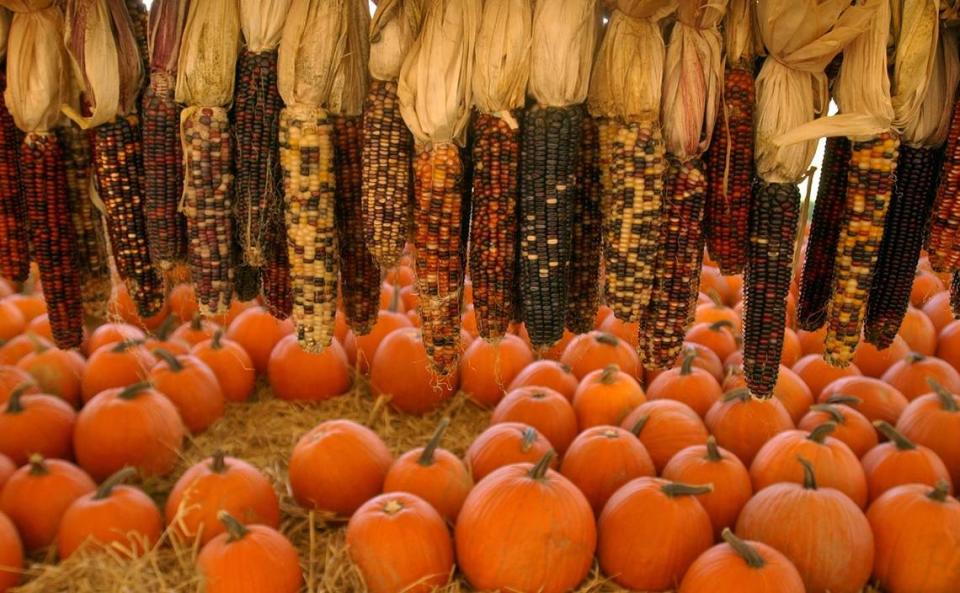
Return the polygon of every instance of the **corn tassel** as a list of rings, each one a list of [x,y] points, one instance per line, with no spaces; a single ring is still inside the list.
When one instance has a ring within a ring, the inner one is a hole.
[[[27,279],[30,269],[30,252],[28,236],[28,229],[19,161],[23,134],[16,126],[4,102],[4,97],[0,94],[0,169],[0,238],[0,275],[9,280],[21,282]],[[0,87],[6,88],[6,68],[0,68]]]
[[[603,255],[603,235],[602,194],[600,161],[599,128],[597,121],[590,117],[584,117],[576,172],[577,190],[573,206],[573,224],[571,274],[566,316],[566,328],[576,334],[592,331],[601,296],[601,267]]]

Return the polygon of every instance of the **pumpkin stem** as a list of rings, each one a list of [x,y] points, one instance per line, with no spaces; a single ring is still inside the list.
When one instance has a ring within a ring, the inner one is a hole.
[[[531,427],[525,427],[522,432],[521,450],[524,454],[530,450],[537,439],[537,433],[535,429]]]
[[[434,454],[439,445],[443,435],[451,420],[445,416],[439,423],[431,438],[424,448],[418,460],[419,465],[428,467],[434,464]]]
[[[30,475],[37,476],[47,475],[49,471],[47,467],[45,458],[42,455],[34,453],[29,457]]]
[[[750,568],[759,569],[763,568],[766,564],[766,562],[755,548],[743,540],[739,538],[728,528],[724,528],[721,537],[734,551],[737,555],[741,557]]]
[[[543,480],[555,455],[554,451],[550,448],[543,456],[536,465],[534,465],[528,473],[528,475],[531,479],[538,480]]]
[[[559,365],[561,369],[564,373],[571,374],[572,372],[572,367],[569,365],[565,363],[559,363]]]
[[[109,497],[115,487],[124,483],[136,474],[136,469],[132,467],[128,466],[118,471],[106,479],[97,489],[92,500],[103,500]]]
[[[893,426],[886,421],[878,420],[872,423],[876,429],[895,445],[898,450],[903,451],[916,449],[916,444],[900,432]]]
[[[829,404],[840,404],[855,407],[863,403],[863,400],[857,396],[845,394],[836,394],[829,397],[825,402]]]
[[[928,384],[941,402],[941,405],[944,411],[953,412],[958,412],[960,410],[952,393],[945,388],[935,379],[929,376],[927,379]]]
[[[682,376],[689,376],[692,372],[693,364],[699,353],[694,349],[691,348],[686,351],[681,365],[680,374]]]
[[[24,407],[22,401],[22,396],[25,395],[28,390],[34,387],[34,383],[25,380],[15,387],[10,393],[9,398],[4,413],[9,414],[18,414],[24,411]]]
[[[706,293],[709,298],[717,308],[727,308],[721,297],[716,289],[710,287]]]
[[[612,346],[616,346],[619,344],[619,340],[614,334],[603,332],[599,332],[595,338],[597,342],[604,345]]]
[[[403,504],[397,499],[389,499],[383,507],[383,511],[388,515],[394,515],[399,512],[404,508]]]
[[[615,364],[609,364],[603,371],[599,379],[599,382],[605,385],[609,385],[614,383],[617,374],[620,370],[619,366]]]
[[[168,315],[157,329],[155,333],[157,337],[160,341],[165,341],[170,335],[174,329],[177,317],[174,315]]]
[[[904,358],[912,364],[915,363],[920,362],[926,359],[926,356],[919,352],[914,351],[909,353],[909,354]]]
[[[117,343],[117,345],[113,348],[112,352],[117,353],[122,353],[134,347],[143,345],[145,341],[141,339],[125,339]]]
[[[946,502],[949,492],[949,484],[944,480],[942,479],[937,481],[932,491],[927,494],[928,498],[937,502]]]
[[[226,511],[222,510],[218,512],[217,519],[223,524],[227,531],[228,535],[228,542],[235,542],[244,538],[249,532],[247,528],[229,513]]]
[[[841,411],[831,404],[815,404],[810,407],[810,410],[824,413],[831,417],[832,420],[838,424],[846,424],[846,418]]]
[[[661,487],[661,491],[666,495],[670,497],[687,496],[693,496],[705,494],[713,492],[714,488],[713,484],[693,485],[676,482],[671,482]]]
[[[200,331],[203,329],[202,322],[202,318],[199,313],[195,313],[191,321],[190,329],[194,331]]]
[[[396,313],[398,310],[401,293],[401,289],[399,285],[394,285],[394,289],[388,311]]]
[[[707,438],[706,447],[707,453],[704,458],[708,461],[713,462],[717,462],[722,461],[723,458],[718,448],[715,437],[712,435]]]
[[[750,397],[750,392],[748,388],[744,387],[739,387],[741,388],[734,389],[724,394],[723,399],[724,402],[730,402],[734,400],[738,399],[742,402],[749,401]]]
[[[183,364],[170,352],[161,348],[153,350],[154,355],[164,361],[173,373],[178,373],[184,370]]]
[[[128,386],[122,390],[118,396],[120,399],[127,400],[131,400],[141,393],[145,390],[152,388],[152,385],[148,382],[140,382]]]
[[[649,415],[645,415],[638,419],[636,423],[631,427],[630,432],[639,437],[640,434],[649,420]]]
[[[821,424],[811,430],[807,438],[812,441],[819,444],[823,444],[828,435],[829,435],[835,431],[837,427],[837,422],[829,421]]]
[[[803,487],[810,490],[817,490],[817,485],[814,468],[811,462],[806,458],[802,456],[797,456],[797,460],[803,467],[804,474]]]
[[[709,327],[709,329],[715,332],[723,329],[727,329],[732,332],[735,327],[733,323],[729,320],[725,319],[722,319],[712,323]]]
[[[210,467],[210,470],[217,474],[224,474],[228,467],[225,461],[226,453],[222,450],[218,450],[212,455]]]
[[[222,340],[224,333],[223,328],[218,328],[214,333],[211,339],[211,348],[215,350],[219,350],[223,348]]]
[[[33,348],[36,353],[40,354],[46,352],[50,347],[42,343],[37,335],[33,332],[27,332],[25,334],[30,341]]]

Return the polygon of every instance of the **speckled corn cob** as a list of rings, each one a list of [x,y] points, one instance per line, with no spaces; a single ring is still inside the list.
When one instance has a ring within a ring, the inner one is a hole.
[[[602,193],[600,163],[599,127],[596,120],[590,117],[584,117],[576,173],[577,189],[573,205],[573,227],[570,287],[566,315],[566,328],[576,334],[592,331],[601,296],[601,262],[603,254],[603,217],[601,209]]]
[[[261,269],[261,289],[265,308],[275,317],[279,319],[286,319],[292,314],[293,306],[293,297],[291,287],[291,273],[284,230],[284,237],[265,266]]]
[[[142,0],[125,0],[127,11],[130,17],[132,24],[132,29],[137,42],[140,57],[146,64],[149,55],[148,48],[148,25],[149,15],[148,10]]]
[[[940,180],[929,225],[925,246],[933,269],[938,272],[960,271],[960,242],[957,237],[960,233],[960,101],[956,101],[954,105],[945,152],[945,156]]]
[[[29,274],[30,262],[30,253],[27,223],[19,163],[19,156],[23,135],[16,126],[12,117],[5,105],[3,95],[0,91],[0,275],[9,280],[23,282]],[[6,89],[6,69],[0,66],[0,88]]]
[[[330,344],[333,334],[339,273],[335,208],[335,177],[333,124],[322,110],[289,106],[280,113],[280,154],[284,185],[285,218],[293,305],[292,309],[299,345],[308,352],[319,352]]]
[[[950,292],[950,302],[953,315],[955,319],[960,319],[960,271],[953,273],[951,281]]]

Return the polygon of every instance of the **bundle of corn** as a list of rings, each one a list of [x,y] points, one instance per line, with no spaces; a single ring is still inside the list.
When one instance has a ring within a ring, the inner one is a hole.
[[[38,266],[54,340],[62,348],[79,347],[83,338],[81,279],[75,260],[76,236],[72,221],[62,149],[54,128],[60,121],[60,106],[69,101],[70,77],[63,42],[64,20],[59,7],[31,0],[4,1],[3,5],[15,11],[8,38],[6,104],[17,126],[26,133],[19,156],[23,195],[33,257]]]
[[[762,50],[755,28],[755,3],[749,0],[730,0],[723,26],[725,46],[725,70],[720,114],[710,147],[706,154],[707,188],[704,228],[708,250],[723,274],[740,274],[746,263],[748,218],[754,180],[753,123],[755,94],[754,77],[754,59]]]
[[[64,112],[83,129],[93,128],[93,154],[97,181],[115,264],[141,316],[148,317],[158,312],[163,304],[162,279],[151,261],[145,229],[144,200],[141,181],[144,174],[139,123],[135,113],[142,75],[142,65],[126,7],[122,0],[72,0],[67,3],[67,46],[82,93],[80,110],[69,104],[63,107]]]
[[[29,273],[30,257],[25,208],[19,169],[19,153],[23,135],[17,127],[6,106],[4,98],[0,98],[0,162],[3,170],[0,176],[0,254],[0,276],[18,282],[25,281]],[[6,47],[12,13],[5,8],[0,8],[0,87],[6,90]]]
[[[562,337],[568,300],[569,271],[572,254],[573,204],[577,194],[575,174],[585,111],[583,104],[586,98],[599,27],[599,6],[595,0],[559,0],[555,2],[537,2],[534,8],[528,91],[535,103],[525,111],[521,136],[519,238],[520,284],[523,318],[532,343],[538,347],[551,345]]]
[[[181,133],[184,155],[185,184],[182,209],[187,219],[188,261],[201,315],[225,314],[233,298],[235,269],[232,255],[233,233],[234,176],[230,121],[228,107],[233,97],[237,58],[240,45],[240,20],[237,0],[206,0],[190,3],[179,55],[175,99],[186,106],[181,115]]]
[[[402,119],[397,91],[397,83],[403,61],[417,37],[421,22],[421,0],[380,0],[371,24],[369,39],[370,43],[369,71],[372,78],[363,109],[363,143],[362,152],[363,218],[368,248],[382,268],[386,269],[394,266],[402,253],[411,225],[413,138]]]
[[[898,37],[896,63],[893,80],[893,105],[897,116],[894,123],[903,132],[896,178],[866,312],[864,336],[866,340],[880,348],[889,346],[897,334],[909,304],[915,270],[922,246],[924,231],[932,209],[941,154],[940,148],[946,139],[952,103],[957,87],[960,62],[955,31],[944,31],[942,36],[934,35],[934,47],[930,46],[928,35],[931,27],[936,31],[938,19],[936,1],[903,4],[903,15],[895,20]],[[929,69],[929,76],[922,76]]]
[[[790,287],[800,199],[797,183],[804,177],[816,150],[816,137],[824,135],[823,122],[814,118],[826,111],[829,101],[825,68],[844,47],[864,30],[877,7],[876,1],[867,6],[849,6],[844,2],[817,0],[767,0],[757,4],[759,30],[768,54],[756,82],[757,100],[755,159],[759,182],[755,191],[749,219],[749,241],[745,271],[744,326],[744,375],[750,391],[758,397],[770,397],[778,376],[786,317],[786,301]]]
[[[512,319],[514,309],[518,174],[520,151],[520,124],[515,117],[524,103],[529,71],[529,51],[532,17],[531,0],[488,0],[484,5],[477,41],[472,85],[474,105],[478,112],[472,120],[473,170],[469,255],[469,268],[473,289],[478,331],[484,339],[498,339],[504,335]],[[597,262],[593,262],[593,286],[597,285]],[[581,253],[585,260],[591,260],[589,253]]]
[[[633,0],[617,2],[609,21],[606,33],[600,47],[591,81],[588,102],[591,113],[599,122],[599,141],[602,194],[601,200],[606,303],[617,318],[633,323],[641,322],[649,304],[655,279],[666,168],[665,147],[660,127],[660,118],[665,47],[660,22],[676,10],[677,0]]]
[[[681,0],[666,54],[663,101],[664,137],[669,160],[667,190],[662,204],[654,288],[640,328],[641,350],[647,368],[665,368],[672,365],[682,350],[686,326],[691,322],[698,292],[704,246],[703,219],[706,200],[706,179],[700,157],[709,146],[716,118],[723,73],[721,38],[718,27],[726,8],[726,2],[714,0]]]
[[[154,0],[150,10],[148,51],[150,72],[149,83],[143,94],[141,103],[144,170],[143,185],[147,235],[152,261],[163,270],[168,270],[186,257],[186,219],[179,210],[179,203],[183,190],[183,161],[179,130],[181,108],[174,99],[177,61],[189,0]]]
[[[430,0],[424,7],[423,29],[403,63],[398,84],[398,94],[402,117],[416,140],[414,232],[415,259],[423,337],[434,370],[441,379],[455,371],[459,355],[461,307],[466,243],[463,239],[465,177],[461,149],[464,145],[472,101],[472,76],[474,48],[481,17],[480,3],[475,0]]]

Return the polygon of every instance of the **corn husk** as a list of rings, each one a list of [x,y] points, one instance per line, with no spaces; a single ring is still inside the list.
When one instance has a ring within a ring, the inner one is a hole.
[[[260,53],[276,49],[279,45],[284,24],[291,5],[291,0],[239,0],[240,23],[244,41],[247,50],[254,53]]]
[[[0,60],[5,59],[7,50],[7,44],[10,26],[12,20],[13,14],[12,12],[5,8],[0,7]]]
[[[529,59],[532,28],[532,0],[486,0],[483,9],[480,27],[477,37],[472,85],[474,104],[480,112],[490,114],[507,113],[524,105],[530,65]]]
[[[946,141],[950,126],[953,105],[960,80],[960,57],[956,30],[944,28],[940,34],[932,73],[918,116],[911,121],[904,130],[903,135],[905,142],[915,147],[923,146],[938,147]]]
[[[919,116],[933,70],[939,44],[939,0],[892,0],[892,27],[895,46],[893,81],[893,105],[895,113],[894,126],[899,130],[916,130],[915,121]],[[911,136],[903,136],[906,142],[915,142],[921,139]]]
[[[552,0],[535,2],[532,28],[531,63],[528,93],[543,107],[562,107],[583,103],[588,93],[593,60],[598,39],[600,8],[596,0]]]
[[[374,79],[386,81],[396,81],[399,77],[403,61],[418,37],[422,19],[422,0],[380,0],[370,26],[369,40],[370,44],[369,72]]]
[[[0,6],[9,10],[15,13],[25,13],[39,11],[56,5],[60,6],[60,0],[0,0]]]
[[[454,142],[461,146],[465,144],[472,103],[472,91],[471,87],[474,49],[481,16],[480,0],[428,0],[424,6],[424,18],[421,33],[404,61],[398,81],[398,95],[403,119],[418,143],[423,144]]]
[[[231,104],[234,92],[236,65],[241,40],[240,21],[237,0],[194,0],[190,5],[180,48],[175,97],[177,102],[187,105],[210,107],[226,107]]]
[[[148,26],[148,41],[149,65],[152,72],[162,72],[175,75],[183,33],[189,8],[190,0],[154,0],[150,12]]]
[[[279,48],[278,71],[278,86],[280,94],[287,106],[299,105],[327,109],[334,91],[337,69],[342,62],[347,42],[346,34],[348,25],[345,8],[346,0],[293,0],[283,31]]]
[[[17,11],[12,18],[7,44],[7,87],[4,94],[5,103],[18,128],[25,132],[50,132],[61,120],[61,105],[67,100],[66,96],[70,87],[70,74],[62,38],[64,26],[63,15],[59,8],[50,6],[41,10],[26,12]]]
[[[941,0],[941,21],[943,25],[950,27],[955,27],[960,25],[960,0]]]
[[[591,114],[596,117],[615,118],[659,125],[662,93],[663,70],[666,49],[661,30],[660,21],[670,15],[676,8],[676,1],[651,0],[645,3],[633,2],[632,13],[646,16],[629,16],[618,9],[614,9],[598,52],[589,89],[588,104]],[[649,6],[649,11],[639,10]]]
[[[665,144],[668,152],[682,162],[698,157],[709,147],[716,119],[720,93],[723,83],[722,42],[718,27],[725,13],[726,0],[681,0],[678,6],[677,17],[666,52],[664,71],[663,112],[663,129]]]
[[[345,50],[335,73],[332,93],[329,103],[330,112],[338,115],[351,116],[358,116],[362,113],[364,100],[366,96],[370,79],[367,66],[369,59],[369,39],[368,32],[371,20],[367,0],[345,0]]]
[[[757,30],[755,0],[729,0],[723,27],[723,33],[725,57],[727,65],[745,68],[752,70],[754,57],[763,54],[763,45]]]

